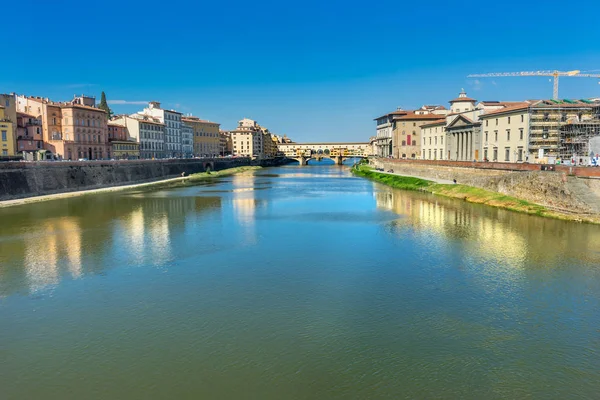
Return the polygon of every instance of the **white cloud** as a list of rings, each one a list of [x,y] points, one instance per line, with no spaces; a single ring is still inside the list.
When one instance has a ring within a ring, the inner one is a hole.
[[[148,103],[148,101],[137,101],[119,100],[107,100],[108,105],[109,104],[118,105],[147,105]]]

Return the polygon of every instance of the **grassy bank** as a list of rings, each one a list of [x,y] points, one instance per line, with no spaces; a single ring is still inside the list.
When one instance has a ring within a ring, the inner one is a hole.
[[[452,198],[461,199],[468,202],[486,205],[518,212],[534,215],[559,219],[583,222],[600,223],[600,218],[593,216],[574,214],[569,214],[549,209],[547,207],[509,196],[479,188],[458,184],[441,184],[419,178],[409,177],[380,173],[365,165],[360,165],[353,169],[353,174],[399,189],[421,191]]]
[[[231,168],[218,171],[205,172],[193,174],[187,177],[183,178],[190,181],[204,180],[233,175],[239,173],[240,173],[262,169],[262,167],[258,166],[242,166],[240,167]]]

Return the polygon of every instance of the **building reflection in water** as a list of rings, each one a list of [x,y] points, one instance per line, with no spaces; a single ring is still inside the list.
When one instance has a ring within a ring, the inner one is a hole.
[[[207,210],[221,208],[221,197],[161,197],[139,194],[102,196],[28,205],[11,214],[6,210],[0,210],[0,217],[10,215],[13,220],[5,219],[7,225],[0,235],[0,297],[22,291],[35,293],[58,284],[63,277],[78,278],[85,274],[100,273],[115,265],[115,259],[121,265],[164,265],[173,259],[173,235],[184,236],[185,224]]]
[[[70,274],[72,278],[78,278],[82,275],[81,230],[76,219],[71,217],[49,218],[40,222],[38,229],[45,233],[41,235],[37,235],[33,238],[24,241],[25,246],[24,250],[23,265],[25,269],[28,283],[29,291],[33,293],[58,283],[62,274],[61,269]]]
[[[551,265],[564,265],[557,261],[567,256],[587,263],[591,261],[600,263],[600,253],[598,249],[600,241],[600,227],[592,225],[585,225],[532,216],[433,195],[414,192],[409,192],[378,186],[378,190],[374,194],[378,207],[390,210],[405,217],[395,221],[388,227],[394,232],[401,235],[408,229],[425,234],[420,237],[423,247],[430,249],[434,246],[437,251],[449,250],[450,243],[458,244],[465,249],[466,264],[490,262],[512,268],[522,268],[526,265],[540,267]]]
[[[255,225],[256,221],[256,210],[259,202],[256,198],[255,187],[256,176],[253,174],[237,174],[232,176],[232,183],[233,187],[232,194],[232,206],[235,219],[242,228],[243,244],[250,245],[257,243],[257,237]]]

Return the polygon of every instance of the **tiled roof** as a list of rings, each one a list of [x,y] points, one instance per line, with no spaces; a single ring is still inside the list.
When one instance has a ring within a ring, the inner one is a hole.
[[[446,121],[446,119],[444,118],[442,119],[438,119],[440,120],[430,122],[426,124],[421,125],[421,128],[426,127],[432,126],[445,125]]]
[[[406,115],[396,119],[399,120],[436,120],[440,119],[440,115],[436,114],[416,114],[412,112],[411,113]]]
[[[375,120],[391,115],[402,115],[407,114],[411,111],[401,110],[398,110],[391,112],[378,117],[373,120]]]
[[[459,102],[476,102],[476,100],[471,98],[465,97],[460,97],[449,101],[450,103]]]
[[[501,109],[491,111],[479,116],[480,119],[484,119],[491,116],[495,116],[501,114],[508,113],[521,110],[527,110],[531,104],[524,102],[520,103],[505,107]]]

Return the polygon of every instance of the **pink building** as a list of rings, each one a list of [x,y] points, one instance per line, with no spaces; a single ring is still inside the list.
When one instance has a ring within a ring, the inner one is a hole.
[[[17,114],[17,153],[37,151],[43,149],[43,132],[42,121],[33,115],[19,112]]]

